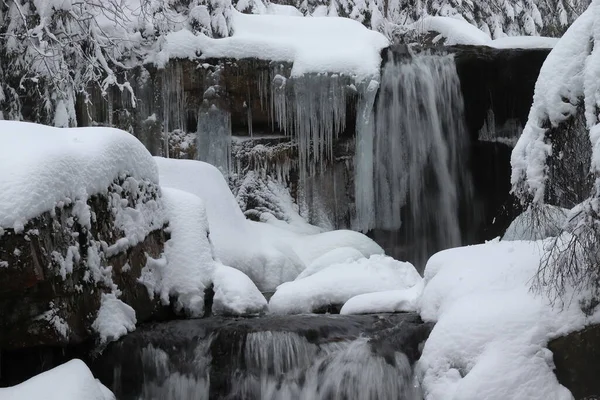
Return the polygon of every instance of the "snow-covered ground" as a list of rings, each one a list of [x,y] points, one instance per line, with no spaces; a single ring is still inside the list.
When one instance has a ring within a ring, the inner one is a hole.
[[[0,398],[3,400],[35,400],[39,399],[50,400],[114,400],[115,398],[111,391],[94,378],[91,372],[82,360],[74,359],[55,368],[38,375],[18,385],[7,388],[0,388]]]
[[[171,58],[197,58],[197,54],[201,54],[201,58],[254,58],[273,61],[285,61],[293,63],[292,76],[300,76],[307,73],[339,73],[353,76],[359,81],[379,75],[380,51],[390,43],[382,34],[368,29],[359,22],[348,18],[322,17],[305,18],[291,15],[246,15],[233,10],[232,18],[233,36],[221,39],[213,39],[203,35],[196,35],[188,30],[184,29],[168,34],[161,50],[152,61],[163,67]]]

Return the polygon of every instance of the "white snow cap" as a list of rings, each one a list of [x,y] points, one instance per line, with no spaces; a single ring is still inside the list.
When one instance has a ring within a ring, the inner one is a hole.
[[[158,183],[158,173],[156,165],[147,149],[133,136],[126,132],[111,128],[79,128],[61,129],[36,124],[12,121],[0,121],[0,228],[13,228],[18,231],[22,230],[27,221],[53,209],[60,202],[74,202],[78,200],[87,201],[88,196],[105,192],[114,179],[126,174],[139,179],[146,179]]]
[[[101,299],[101,304],[96,318],[91,327],[98,333],[101,343],[104,343],[117,340],[129,332],[134,331],[137,320],[135,311],[132,307],[118,299],[114,293],[103,293]]]
[[[115,398],[111,391],[94,378],[91,372],[84,362],[77,359],[68,362],[36,376],[18,385],[7,388],[0,388],[0,398],[3,400],[31,400],[35,399],[54,400],[114,400]]]
[[[346,302],[340,311],[340,314],[362,314],[383,313],[406,312],[413,312],[417,311],[419,299],[423,289],[423,279],[410,288],[402,290],[392,290],[362,294],[351,298]]]
[[[409,288],[416,285],[422,280],[416,269],[409,263],[397,261],[390,257],[378,255],[374,255],[367,259],[363,258],[352,262],[333,265],[305,278],[281,284],[269,302],[269,310],[274,313],[285,314],[309,313],[323,306],[343,304],[354,296],[366,293]]]
[[[293,62],[292,76],[298,76],[308,73],[341,73],[354,76],[360,81],[378,75],[381,60],[380,51],[389,45],[389,41],[380,33],[367,29],[360,22],[345,18],[329,17],[306,17],[282,15],[246,15],[233,10],[232,20],[234,33],[231,37],[220,39],[212,39],[202,35],[194,35],[190,30],[182,30],[168,34],[162,50],[153,61],[160,66],[164,66],[171,58],[186,58],[195,59],[200,52],[202,58],[256,58],[265,60]]]

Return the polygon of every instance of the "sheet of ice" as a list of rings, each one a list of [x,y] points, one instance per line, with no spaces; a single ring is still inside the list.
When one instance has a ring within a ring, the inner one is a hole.
[[[515,240],[539,240],[559,235],[566,221],[569,210],[551,205],[543,205],[541,209],[537,210],[529,209],[522,213],[513,220],[502,237],[502,241]]]
[[[544,297],[536,297],[530,290],[531,279],[537,271],[544,243],[540,241],[493,241],[485,244],[446,250],[431,256],[425,271],[425,286],[420,302],[421,317],[426,321],[436,321],[436,325],[425,345],[417,370],[426,399],[552,399],[571,399],[571,393],[559,384],[553,372],[552,354],[545,347],[549,339],[583,327],[586,322],[597,320],[597,315],[586,321],[575,300],[562,311],[550,307]]]
[[[213,279],[214,285],[214,296],[212,309],[213,315],[219,315],[240,316],[261,314],[267,310],[267,301],[249,277],[239,270],[223,265],[218,265],[215,270]]]
[[[123,302],[113,293],[103,293],[101,299],[101,304],[96,317],[91,327],[98,333],[101,343],[104,343],[116,340],[130,332],[135,330],[136,320],[135,310],[127,304]]]
[[[308,267],[296,277],[296,280],[301,279],[314,274],[334,264],[347,263],[352,262],[365,257],[360,251],[352,247],[340,247],[329,251],[317,258],[307,266]]]
[[[541,69],[536,83],[533,102],[526,125],[512,153],[511,159],[512,171],[511,180],[514,192],[521,197],[532,196],[535,202],[543,202],[547,174],[546,161],[552,150],[552,146],[545,140],[548,122],[554,127],[575,113],[580,100],[584,95],[584,81],[586,65],[594,65],[586,61],[590,53],[590,43],[593,39],[592,34],[595,21],[598,14],[598,3],[594,2],[569,28],[547,57]],[[593,89],[598,78],[597,74],[591,73],[592,83],[589,88]]]
[[[216,258],[224,264],[240,270],[250,277],[261,291],[272,291],[282,282],[293,280],[305,267],[288,244],[282,240],[296,234],[269,225],[246,220],[220,171],[209,164],[198,161],[157,158],[155,158],[159,168],[161,186],[174,188],[194,194],[204,200],[210,229],[210,238],[214,248]]]
[[[163,67],[171,58],[196,58],[199,53],[202,58],[225,57],[237,59],[246,58],[256,58],[265,60],[293,62],[292,76],[298,76],[308,73],[339,73],[355,76],[359,80],[378,75],[381,60],[380,50],[389,45],[389,41],[380,33],[367,29],[360,22],[345,18],[329,17],[315,17],[309,18],[285,15],[248,15],[232,10],[233,35],[229,38],[212,39],[202,35],[195,35],[190,31],[184,29],[167,35],[162,49],[152,61]]]
[[[215,266],[211,244],[208,237],[209,228],[204,203],[199,197],[187,192],[170,188],[163,188],[162,196],[169,224],[170,239],[166,242],[164,252],[164,259],[150,260],[142,270],[140,281],[146,285],[151,295],[158,294],[163,304],[168,305],[173,297],[177,300],[175,306],[177,311],[183,311],[187,315],[193,317],[201,317],[204,313],[204,290],[210,284]]]
[[[336,264],[305,278],[285,283],[279,286],[269,302],[269,310],[274,313],[283,314],[309,313],[322,307],[343,304],[351,298],[360,294],[383,291],[409,288],[419,283],[421,278],[417,271],[410,263],[397,261],[390,257],[379,255],[374,255],[369,258],[360,259],[350,263]]]
[[[413,312],[417,311],[417,304],[423,289],[423,281],[421,280],[411,288],[402,290],[393,290],[378,292],[362,294],[351,298],[345,303],[340,311],[340,314],[358,314],[381,313],[408,312]]]
[[[115,178],[127,174],[137,179],[146,179],[157,184],[158,176],[156,165],[146,148],[133,136],[126,132],[111,128],[80,128],[62,129],[29,123],[10,121],[0,121],[0,228],[13,228],[20,231],[28,220],[54,208],[60,202],[74,202],[78,200],[85,202],[89,196],[106,191]]]
[[[463,19],[459,17],[428,16],[408,25],[408,29],[413,30],[419,33],[437,32],[440,36],[435,38],[438,40],[445,38],[445,45],[467,45],[486,46],[503,49],[510,48],[552,48],[557,44],[559,39],[555,38],[535,36],[510,36],[499,38],[492,40],[489,35]]]
[[[51,400],[114,400],[115,398],[112,392],[95,379],[91,372],[84,362],[78,359],[74,359],[66,363],[33,377],[26,381],[18,385],[7,388],[0,388],[0,398],[3,400],[34,400],[38,399]]]

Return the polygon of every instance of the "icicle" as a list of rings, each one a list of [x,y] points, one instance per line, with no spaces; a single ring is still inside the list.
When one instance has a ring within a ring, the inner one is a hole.
[[[209,163],[219,168],[226,177],[231,169],[231,117],[229,112],[220,109],[213,104],[206,109],[200,110],[198,116],[197,143],[198,159]]]
[[[371,80],[368,85],[364,84],[360,86],[360,95],[357,112],[356,127],[355,176],[355,202],[356,214],[353,229],[366,232],[373,228],[375,224],[373,171],[374,162],[373,153],[374,130],[372,118],[373,107],[379,85],[379,81]]]

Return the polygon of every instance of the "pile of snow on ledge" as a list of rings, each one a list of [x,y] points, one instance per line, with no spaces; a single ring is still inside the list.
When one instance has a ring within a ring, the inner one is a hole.
[[[269,303],[269,310],[274,313],[285,314],[309,313],[323,307],[343,304],[354,296],[367,293],[410,288],[418,284],[422,279],[412,264],[395,260],[390,257],[379,255],[374,255],[368,258],[360,259],[352,262],[333,265],[305,278],[285,283],[279,286]]]
[[[329,17],[315,17],[309,18],[298,16],[274,15],[249,15],[232,11],[233,36],[221,39],[212,39],[202,35],[195,35],[190,31],[184,29],[167,35],[164,46],[152,61],[160,67],[165,66],[171,58],[197,58],[196,54],[201,54],[201,58],[256,58],[264,60],[293,62],[291,76],[300,76],[307,73],[338,73],[355,76],[357,80],[364,80],[378,75],[381,60],[380,51],[389,45],[389,41],[380,33],[367,29],[360,22],[345,18]]]
[[[267,308],[267,301],[247,275],[236,269],[223,265],[219,265],[216,269],[213,276],[214,288],[214,296],[212,309],[213,315],[227,315],[231,316],[254,315],[261,314],[265,312]]]
[[[445,38],[444,44],[449,46],[454,45],[462,45],[485,46],[502,49],[515,48],[523,48],[527,49],[542,48],[552,48],[558,43],[559,39],[555,38],[534,36],[517,36],[505,37],[492,40],[490,36],[475,26],[462,19],[450,17],[436,16],[428,16],[408,26],[409,30],[422,34],[430,32],[435,32],[440,34],[433,40],[436,42]]]
[[[85,202],[89,196],[104,192],[115,179],[126,174],[137,179],[145,179],[154,183],[158,183],[158,173],[156,165],[147,149],[133,136],[126,132],[110,128],[79,128],[63,129],[28,123],[12,121],[0,121],[0,233],[3,228],[12,228],[19,233],[29,220],[51,210],[61,202],[67,204],[79,200]]]
[[[0,388],[0,398],[3,400],[33,400],[37,399],[52,400],[114,400],[115,398],[111,391],[94,378],[91,372],[82,360],[74,359],[55,368],[38,375],[18,385],[4,389]]]
[[[445,250],[431,257],[425,269],[425,287],[419,304],[422,320],[437,322],[426,343],[417,368],[426,399],[483,399],[492,400],[515,399],[572,399],[570,392],[559,384],[553,370],[552,354],[546,347],[548,340],[581,328],[587,323],[598,321],[598,315],[586,319],[580,310],[576,299],[562,311],[551,308],[544,297],[536,297],[530,290],[531,279],[537,271],[544,246],[544,241],[495,241],[480,245]]]

